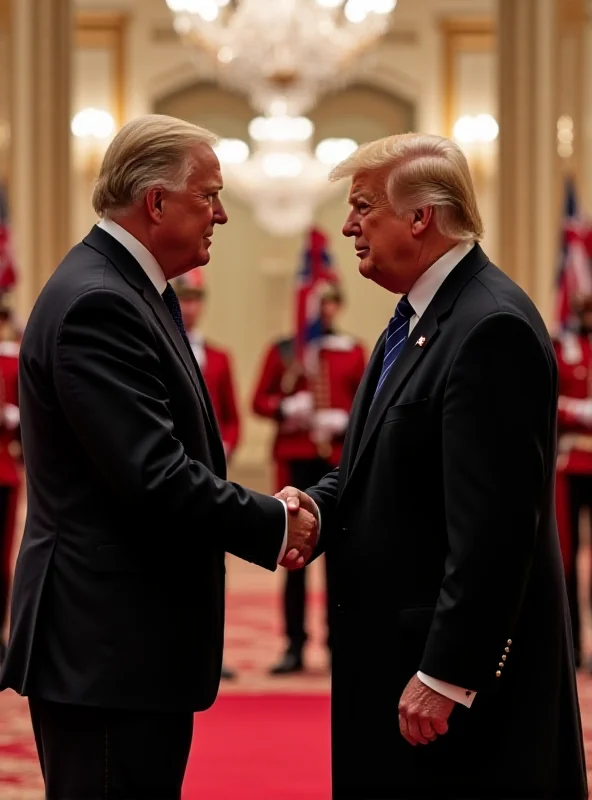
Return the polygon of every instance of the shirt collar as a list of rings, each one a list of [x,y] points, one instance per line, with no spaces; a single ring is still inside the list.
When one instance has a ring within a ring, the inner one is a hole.
[[[203,335],[200,331],[196,330],[187,331],[187,335],[188,339],[192,345],[199,347],[205,347],[205,340]]]
[[[475,241],[463,241],[456,245],[442,256],[420,276],[408,294],[408,299],[417,317],[421,318],[424,313],[446,278],[452,271],[468,254],[475,246]]]
[[[167,282],[162,269],[152,254],[142,243],[126,230],[112,220],[106,219],[101,219],[97,226],[113,237],[123,246],[127,249],[140,265],[161,296],[166,288]]]

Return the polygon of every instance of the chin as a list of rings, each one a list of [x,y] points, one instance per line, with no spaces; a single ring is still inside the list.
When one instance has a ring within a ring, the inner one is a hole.
[[[204,266],[209,263],[210,259],[210,255],[207,250],[203,250],[198,253],[196,260],[195,267]]]
[[[374,272],[374,268],[373,264],[370,259],[367,257],[360,261],[359,266],[359,271],[362,276],[366,278],[371,279]]]

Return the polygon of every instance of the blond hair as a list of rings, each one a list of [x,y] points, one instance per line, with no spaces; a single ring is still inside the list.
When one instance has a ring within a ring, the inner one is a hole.
[[[114,212],[123,210],[140,201],[148,190],[156,186],[173,191],[183,190],[191,173],[190,148],[197,144],[205,144],[213,147],[218,141],[217,137],[209,131],[186,121],[164,115],[152,114],[136,118],[124,125],[111,142],[105,154],[92,197],[92,206],[99,217],[108,217]]]
[[[468,163],[460,147],[451,140],[439,136],[415,133],[388,136],[363,145],[331,171],[330,180],[336,180],[350,176],[362,169],[380,169],[384,167],[391,167],[385,182],[387,196],[398,215],[427,206],[434,206],[436,224],[441,234],[457,240],[480,240],[484,233]]]

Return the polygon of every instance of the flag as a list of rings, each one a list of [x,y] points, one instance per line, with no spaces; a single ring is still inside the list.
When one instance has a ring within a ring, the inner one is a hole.
[[[301,367],[314,367],[314,359],[315,345],[323,334],[321,319],[322,296],[328,284],[338,284],[338,276],[328,249],[328,238],[319,230],[313,227],[309,232],[297,275],[296,296],[296,358]]]
[[[0,293],[6,292],[12,289],[16,282],[16,271],[11,243],[7,197],[4,188],[0,184]]]
[[[592,228],[589,223],[582,219],[579,212],[575,188],[572,178],[567,178],[565,186],[564,211],[561,233],[561,241],[556,289],[555,325],[558,333],[571,327],[574,322],[573,315],[573,305],[575,297],[592,295]]]

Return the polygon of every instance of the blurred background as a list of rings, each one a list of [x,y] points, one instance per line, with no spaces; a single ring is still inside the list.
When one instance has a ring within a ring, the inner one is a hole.
[[[565,356],[565,342],[589,340],[584,300],[592,294],[592,236],[587,214],[592,208],[592,1],[583,0],[0,0],[0,276],[4,404],[18,406],[8,387],[14,379],[19,337],[38,292],[63,256],[95,223],[89,197],[104,151],[120,125],[147,112],[170,113],[218,132],[229,225],[217,229],[210,264],[184,288],[195,337],[211,392],[217,393],[215,355],[223,352],[232,388],[220,388],[219,413],[227,416],[231,478],[261,491],[274,491],[294,455],[277,456],[277,421],[264,408],[273,392],[269,361],[278,344],[296,335],[295,285],[318,256],[330,264],[339,291],[320,298],[330,318],[326,333],[348,337],[366,358],[393,311],[389,295],[359,276],[353,246],[340,233],[346,214],[346,186],[326,183],[327,170],[362,142],[413,129],[452,137],[463,147],[472,168],[486,231],[484,250],[531,295],[554,335],[566,376],[565,395],[592,402],[592,356]],[[185,798],[281,800],[329,798],[328,751],[329,653],[326,646],[323,565],[309,568],[306,599],[307,639],[285,637],[284,573],[270,574],[228,558],[227,669],[219,703],[198,721]],[[592,503],[592,460],[574,467],[565,458],[560,464],[567,494],[561,494],[562,538],[574,608],[579,603],[581,632],[573,632],[581,665],[581,701],[591,746],[589,508]],[[18,697],[0,694],[0,799],[43,797],[25,706]],[[8,584],[26,509],[16,421],[6,427],[0,457],[8,460],[0,553]],[[302,776],[286,775],[277,749],[303,736],[316,744]],[[314,454],[329,463],[339,454],[337,441],[327,453]],[[388,679],[388,665],[376,665],[377,680]],[[577,501],[568,493],[577,471]]]

